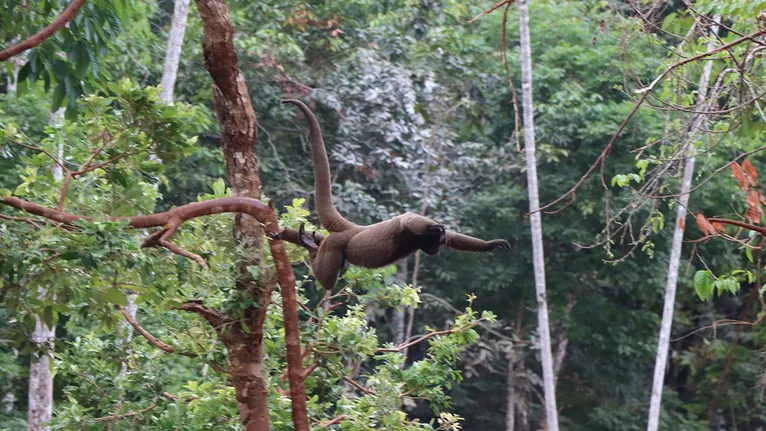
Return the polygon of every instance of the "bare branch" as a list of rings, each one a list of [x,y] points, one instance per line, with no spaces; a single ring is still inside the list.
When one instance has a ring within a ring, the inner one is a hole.
[[[219,329],[224,324],[224,320],[220,313],[214,309],[206,306],[200,301],[186,301],[179,306],[173,308],[197,314],[209,322],[214,328]]]
[[[130,315],[123,305],[118,305],[118,307],[122,312],[124,319],[140,334],[152,344],[162,350],[168,353],[174,353],[177,351],[174,347],[167,344],[159,340],[142,327],[133,316]]]
[[[498,9],[504,5],[508,4],[512,4],[515,0],[502,0],[494,5],[488,9],[484,11],[475,17],[468,21],[468,23],[471,23],[480,18]]]
[[[115,421],[116,420],[140,415],[150,411],[158,406],[155,404],[153,404],[148,407],[144,409],[137,411],[132,411],[122,414],[116,414],[103,417],[93,419],[97,422]]]
[[[376,392],[374,390],[367,388],[352,379],[352,378],[345,376],[342,379],[354,387],[366,394],[371,395],[376,395]]]

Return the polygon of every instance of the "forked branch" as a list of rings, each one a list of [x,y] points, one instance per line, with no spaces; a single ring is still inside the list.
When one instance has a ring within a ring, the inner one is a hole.
[[[269,232],[278,232],[278,227],[269,206],[257,199],[241,197],[229,197],[187,204],[161,213],[128,217],[108,217],[107,220],[116,221],[128,221],[131,228],[143,228],[162,227],[144,240],[143,247],[163,247],[174,253],[195,260],[203,267],[208,268],[202,256],[190,252],[169,242],[179,227],[186,221],[203,216],[226,213],[244,213],[252,216],[265,225]],[[46,207],[14,197],[0,198],[0,202],[25,212],[68,226],[73,226],[75,222],[82,220],[93,221],[98,217],[74,215],[55,209]]]

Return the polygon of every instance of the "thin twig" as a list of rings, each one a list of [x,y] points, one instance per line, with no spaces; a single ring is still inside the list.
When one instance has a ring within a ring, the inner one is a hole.
[[[112,421],[129,417],[137,416],[145,413],[157,407],[157,404],[153,404],[148,407],[144,409],[137,411],[132,411],[122,414],[117,414],[96,418],[94,420],[95,422],[99,422]]]
[[[466,325],[456,328],[452,328],[448,330],[438,331],[432,332],[424,335],[410,342],[405,343],[398,346],[394,348],[388,349],[379,348],[376,352],[399,352],[421,342],[438,335],[447,335],[460,332],[478,326],[483,319],[481,318],[476,321],[470,324]]]
[[[155,337],[140,325],[134,317],[126,310],[124,306],[118,304],[118,307],[122,312],[124,319],[140,334],[152,344],[162,350],[168,353],[176,353],[176,348],[161,341]]]
[[[365,387],[360,384],[349,377],[345,376],[342,379],[359,390],[369,395],[376,395],[376,392],[373,390]]]
[[[468,23],[472,23],[476,20],[498,9],[507,3],[511,4],[515,1],[513,0],[502,0],[494,5],[488,9],[480,13],[480,14],[468,21]]]

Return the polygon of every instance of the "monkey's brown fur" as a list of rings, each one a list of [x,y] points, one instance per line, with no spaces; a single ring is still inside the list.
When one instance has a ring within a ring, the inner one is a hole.
[[[368,226],[359,226],[346,219],[337,211],[332,202],[329,162],[318,121],[310,109],[301,101],[292,99],[281,102],[296,105],[309,120],[316,192],[315,199],[316,211],[320,222],[331,234],[326,237],[315,232],[311,236],[304,234],[302,225],[300,230],[286,229],[277,234],[278,238],[300,245],[308,249],[313,272],[321,285],[326,289],[333,289],[345,262],[368,268],[379,268],[390,264],[413,253],[419,249],[430,255],[435,255],[442,245],[458,250],[480,252],[490,251],[499,248],[510,251],[510,244],[504,238],[487,241],[453,232],[445,231],[443,224],[411,212]]]

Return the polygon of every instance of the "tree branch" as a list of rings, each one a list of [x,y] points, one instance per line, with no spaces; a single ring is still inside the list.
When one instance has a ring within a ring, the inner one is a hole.
[[[264,224],[275,223],[267,228],[278,231],[276,219],[272,210],[268,205],[256,199],[243,197],[230,197],[192,203],[177,207],[166,212],[153,214],[128,217],[105,217],[101,219],[116,221],[128,221],[130,227],[141,228],[162,227],[162,229],[149,236],[143,243],[141,247],[163,247],[176,254],[193,259],[206,268],[206,262],[198,255],[187,251],[170,243],[169,240],[183,223],[189,220],[203,216],[226,213],[244,213],[252,216]],[[59,210],[45,207],[14,197],[0,198],[0,203],[5,204],[28,213],[70,226],[80,220],[94,221],[100,218],[89,216],[72,215]]]
[[[225,323],[223,318],[218,311],[212,308],[204,306],[201,301],[186,301],[179,306],[173,308],[176,309],[196,313],[209,322],[212,326],[218,330]]]
[[[339,415],[332,419],[325,422],[323,422],[318,425],[317,426],[324,429],[328,428],[333,425],[335,425],[346,419],[348,417],[345,415]]]
[[[13,56],[39,45],[66,25],[76,14],[87,0],[75,0],[67,6],[58,18],[37,33],[18,44],[10,47],[0,52],[0,61],[4,61]]]
[[[566,203],[564,207],[568,206],[574,200],[576,191],[599,166],[603,167],[606,157],[608,157],[615,142],[625,128],[628,122],[643,104],[658,82],[671,71],[683,65],[693,61],[699,60],[730,48],[746,41],[750,41],[759,36],[766,34],[766,27],[757,31],[714,49],[679,61],[673,64],[661,73],[647,86],[635,92],[642,94],[641,98],[637,101],[634,107],[618,128],[602,152],[591,166],[571,189],[553,201],[539,208],[538,211],[543,211],[561,202],[571,196],[571,201]]]
[[[716,222],[731,225],[740,227],[757,232],[765,236],[766,236],[766,227],[763,227],[743,222],[728,219],[714,218],[708,218],[707,220],[712,223]]]
[[[376,395],[376,392],[374,390],[367,388],[350,378],[351,377],[344,376],[342,379],[354,387],[366,394],[371,395]]]
[[[479,325],[483,319],[481,318],[476,321],[468,325],[464,325],[464,326],[447,330],[432,332],[428,334],[422,336],[410,342],[402,344],[394,348],[388,349],[384,349],[380,348],[376,350],[379,352],[399,352],[428,339],[438,335],[446,335],[455,333],[460,332],[464,330],[473,328]]]
[[[176,348],[159,340],[146,330],[137,322],[135,318],[128,313],[124,306],[118,304],[118,307],[121,311],[125,320],[140,334],[152,344],[162,350],[168,353],[176,353]]]
[[[145,413],[157,407],[157,404],[153,404],[148,407],[144,409],[137,411],[132,411],[122,414],[116,414],[97,418],[93,419],[97,422],[112,421],[124,418],[129,417],[140,415]]]

